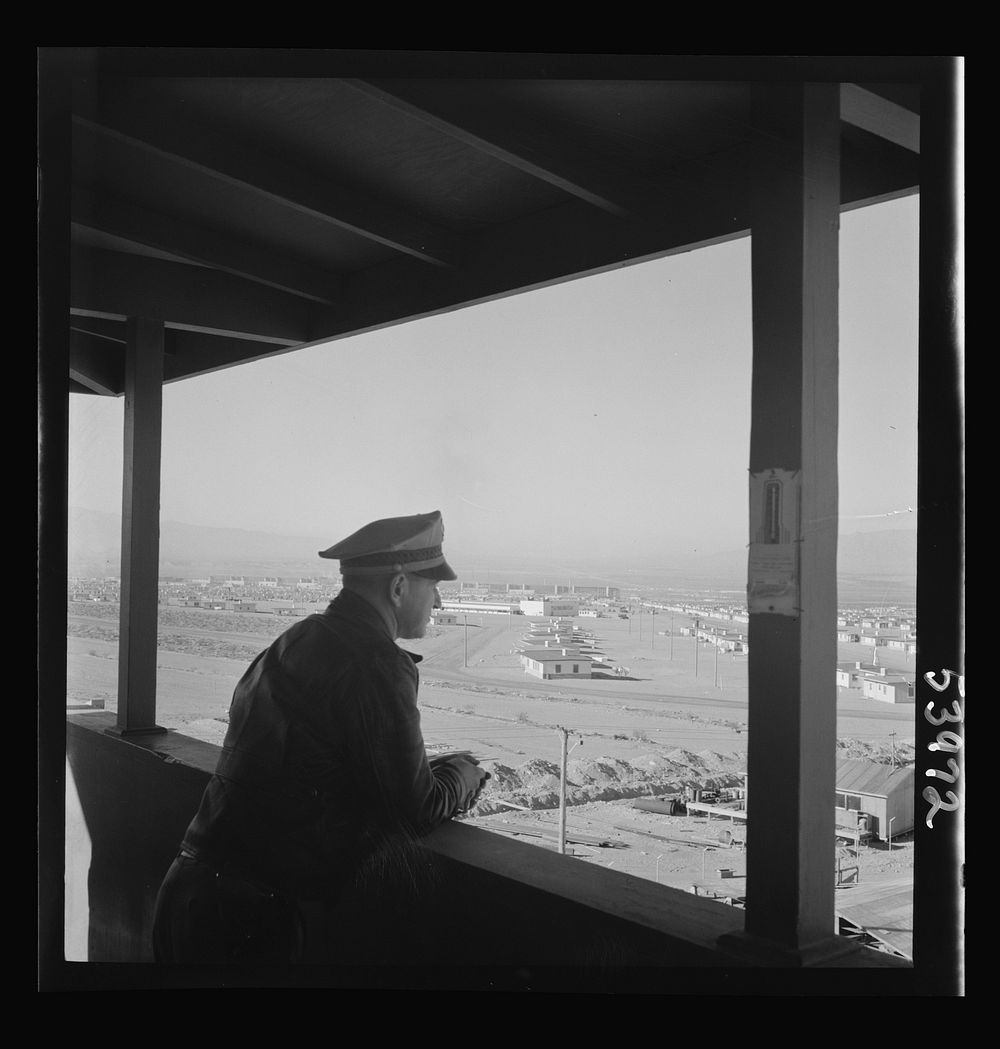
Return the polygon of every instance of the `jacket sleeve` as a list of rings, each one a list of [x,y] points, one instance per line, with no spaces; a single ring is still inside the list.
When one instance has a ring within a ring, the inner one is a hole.
[[[355,714],[358,740],[350,750],[357,782],[370,812],[377,824],[388,830],[401,830],[417,835],[424,834],[454,815],[462,805],[466,791],[459,771],[445,762],[432,768],[427,759],[417,703],[417,676],[414,668],[401,661],[409,659],[402,652],[400,661],[375,660],[371,666],[351,668],[341,682],[348,708]]]

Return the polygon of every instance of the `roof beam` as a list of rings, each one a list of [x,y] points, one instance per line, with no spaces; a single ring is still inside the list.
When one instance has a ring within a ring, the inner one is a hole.
[[[361,78],[342,81],[368,96],[394,108],[463,143],[612,214],[624,216],[631,212],[630,198],[647,199],[653,188],[637,179],[632,187],[619,168],[612,169],[596,156],[564,139],[554,142],[550,130],[519,115],[498,111],[486,115],[480,110],[466,107],[463,92],[454,90],[453,84],[447,92],[436,91],[434,83],[417,79],[385,86]]]
[[[165,342],[164,377],[165,383],[218,371],[231,366],[244,364],[272,356],[285,350],[268,344],[219,335],[173,328],[167,328]]]
[[[126,344],[124,324],[96,318],[72,317],[70,337],[70,377],[88,392],[108,396],[121,396],[125,391],[125,358]],[[163,382],[168,383],[274,355],[275,347],[271,344],[189,330],[165,328]]]
[[[72,213],[73,224],[137,244],[153,248],[183,260],[206,266],[323,304],[331,305],[339,301],[342,283],[339,278],[285,257],[277,257],[248,243],[205,229],[178,222],[169,216],[125,202],[77,189],[73,194]]]
[[[461,241],[447,230],[278,159],[221,137],[214,132],[181,119],[151,104],[136,109],[123,100],[103,100],[94,112],[76,114],[73,118],[75,125],[115,139],[244,190],[427,263],[446,266],[458,260]]]
[[[698,168],[689,178],[698,195],[664,193],[658,206],[620,220],[575,200],[468,238],[465,261],[459,272],[415,267],[410,260],[398,258],[359,273],[352,282],[350,300],[334,327],[321,334],[331,339],[375,329],[654,258],[689,251],[707,244],[750,234],[751,223],[747,196],[726,172],[751,163],[752,155],[748,149],[743,155],[728,155],[725,167]],[[841,210],[850,210],[898,193],[886,191],[906,174],[899,164],[918,166],[919,161],[895,149],[889,163],[864,167],[862,156],[851,162],[842,156]],[[914,192],[919,183],[914,171]]]
[[[669,200],[660,211],[622,220],[594,211],[578,200],[523,218],[500,229],[487,231],[470,240],[466,263],[460,273],[419,270],[406,260],[396,260],[360,273],[353,283],[350,306],[337,327],[325,333],[329,339],[370,330],[636,263],[646,259],[691,250],[706,243],[748,234],[750,220],[743,207],[724,197],[697,215],[679,201]]]
[[[82,334],[100,340],[124,346],[126,341],[125,327],[123,322],[92,317],[72,312],[70,326],[71,332]]]
[[[124,343],[110,342],[90,332],[80,331],[73,328],[70,333],[70,351],[69,376],[90,392],[107,396],[118,396],[124,393],[124,371],[125,349]]]
[[[247,282],[215,270],[140,256],[94,249],[77,248],[73,251],[71,298],[71,309],[78,315],[95,316],[117,321],[130,316],[162,321],[168,325],[286,346],[308,341],[319,327],[330,324],[329,312],[284,293]]]
[[[906,108],[852,83],[843,83],[840,92],[840,119],[846,123],[853,125],[918,154],[920,150],[920,116]]]

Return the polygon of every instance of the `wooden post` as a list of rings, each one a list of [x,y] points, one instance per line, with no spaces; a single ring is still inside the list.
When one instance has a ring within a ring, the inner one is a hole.
[[[568,752],[567,748],[568,738],[568,731],[564,728],[560,728],[561,740],[560,785],[559,828],[558,853],[565,854],[566,849],[566,800],[567,760]]]
[[[38,971],[53,970],[64,964],[65,854],[66,771],[67,627],[68,424],[70,353],[70,298],[67,278],[70,270],[72,135],[71,112],[73,62],[65,53],[79,48],[38,47],[37,158],[41,192],[38,201],[38,421],[37,622],[38,838]]]
[[[107,731],[120,735],[160,732],[166,731],[155,724],[158,585],[160,467],[164,331],[162,322],[130,318],[127,324],[122,536],[118,706],[116,728]]]
[[[916,654],[916,707],[914,811],[913,959],[922,995],[962,995],[965,963],[964,680],[965,671],[964,512],[964,346],[962,270],[961,94],[959,61],[955,59],[921,85],[921,184],[920,188],[917,607],[920,641]]]
[[[838,351],[839,87],[835,84],[767,85],[753,88],[753,122],[760,137],[752,181],[752,255],[753,370],[750,463],[750,509],[762,508],[760,521],[751,519],[748,579],[749,629],[749,714],[748,775],[754,787],[747,847],[747,914],[744,934],[720,942],[760,961],[803,967],[843,953],[845,944],[833,935],[835,866],[833,860],[836,715],[836,603]]]

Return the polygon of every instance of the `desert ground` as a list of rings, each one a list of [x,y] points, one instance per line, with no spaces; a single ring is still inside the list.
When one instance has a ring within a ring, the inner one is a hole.
[[[518,644],[533,620],[523,616],[470,614],[455,625],[431,626],[425,638],[400,644],[421,655],[421,723],[429,754],[470,749],[492,775],[477,807],[463,820],[552,850],[557,844],[562,729],[567,732],[567,855],[639,877],[739,903],[745,897],[745,829],[729,820],[695,815],[671,816],[632,808],[635,798],[679,794],[686,787],[741,787],[746,770],[747,726],[746,656],[722,653],[677,632],[690,622],[680,615],[576,619],[578,626],[593,632],[606,659],[629,670],[628,678],[542,681],[526,674],[518,662]],[[166,727],[216,744],[223,740],[232,690],[251,659],[292,622],[284,617],[165,606],[160,613],[157,718]],[[68,705],[114,708],[117,689],[117,605],[86,604],[69,608]],[[914,706],[892,706],[863,698],[857,689],[838,693],[838,755],[904,763],[913,760]],[[836,861],[846,873],[844,891],[883,887],[889,892],[912,886],[912,839],[904,834],[892,842],[836,849]],[[913,672],[913,658],[882,648],[878,659],[891,669]],[[871,661],[871,647],[840,644],[838,659]]]

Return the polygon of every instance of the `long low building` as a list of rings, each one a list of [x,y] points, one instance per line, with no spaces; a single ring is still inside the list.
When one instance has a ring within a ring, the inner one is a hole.
[[[522,614],[518,603],[500,602],[467,602],[442,600],[442,610],[459,614]]]
[[[520,660],[526,672],[543,680],[562,678],[591,678],[593,658],[570,649],[533,649],[520,653]]]
[[[890,673],[885,666],[846,661],[837,664],[836,673],[836,683],[839,688],[860,688],[864,698],[891,703],[915,703],[915,682],[906,675]]]
[[[915,682],[902,676],[885,675],[877,677],[873,676],[866,677],[862,682],[862,695],[866,698],[876,700],[881,702],[909,704],[915,703]]]
[[[522,600],[519,604],[520,610],[528,616],[563,617],[561,616],[574,617],[578,614],[579,606],[579,600],[570,598],[544,598],[540,600]]]

